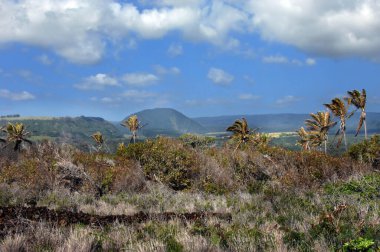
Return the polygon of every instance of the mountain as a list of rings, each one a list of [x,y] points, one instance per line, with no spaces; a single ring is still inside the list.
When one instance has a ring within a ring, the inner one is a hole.
[[[209,132],[224,132],[228,126],[232,125],[235,120],[244,117],[247,119],[250,128],[257,128],[261,132],[293,132],[303,126],[306,119],[311,117],[307,114],[268,114],[264,115],[236,115],[228,116],[206,117],[192,118],[197,122],[203,126]],[[372,134],[376,133],[380,133],[380,113],[368,112],[367,115],[367,123],[368,133]],[[360,111],[347,121],[347,131],[352,134],[356,129],[360,114]]]
[[[156,108],[154,109],[149,109],[145,110],[135,113],[138,117],[144,127],[140,130],[140,134],[144,135],[146,137],[154,137],[158,135],[162,135],[177,136],[181,135],[185,133],[203,133],[207,130],[197,122],[189,118],[183,114],[173,109],[167,108]],[[128,118],[127,116],[123,121],[127,120]]]
[[[92,142],[91,135],[99,130],[102,133],[106,140],[109,139],[122,138],[122,135],[118,129],[112,124],[102,118],[96,117],[87,117],[82,116],[78,117],[10,117],[0,118],[0,126],[4,125],[8,122],[13,122],[11,123],[20,122],[26,126],[27,131],[31,132],[32,139],[48,138],[57,140],[61,142],[67,142],[79,145]]]

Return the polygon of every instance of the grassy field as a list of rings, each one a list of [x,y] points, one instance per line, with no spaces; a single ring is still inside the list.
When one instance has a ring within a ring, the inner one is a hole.
[[[68,145],[57,145],[48,142],[40,143],[18,155],[0,154],[0,251],[334,251],[370,251],[366,250],[351,250],[356,246],[367,246],[375,251],[380,245],[380,174],[368,163],[358,162],[348,157],[333,157],[317,152],[301,152],[272,147],[258,149],[247,147],[237,151],[228,144],[223,147],[192,146],[180,140],[161,137],[130,145],[113,153],[86,153]]]

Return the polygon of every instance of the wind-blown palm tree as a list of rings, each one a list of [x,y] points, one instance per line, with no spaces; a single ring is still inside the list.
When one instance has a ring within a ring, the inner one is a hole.
[[[7,127],[4,130],[3,128],[3,132],[7,133],[7,142],[11,142],[15,143],[14,150],[16,151],[20,151],[22,143],[25,142],[29,144],[32,144],[32,141],[31,141],[26,138],[26,137],[31,134],[25,130],[25,126],[21,123],[11,124],[13,123],[8,123]]]
[[[311,146],[313,145],[312,138],[312,134],[311,132],[307,131],[302,127],[297,131],[296,131],[298,135],[301,138],[297,141],[297,145],[300,145],[302,149],[302,150],[307,151],[311,150]]]
[[[357,136],[362,126],[364,125],[365,139],[367,139],[367,134],[366,115],[366,90],[362,88],[362,93],[357,90],[348,91],[348,97],[346,97],[346,99],[349,104],[353,104],[356,108],[356,110],[361,110],[361,114],[358,126],[356,131],[356,135],[354,136]]]
[[[98,152],[101,151],[104,143],[104,140],[103,135],[99,132],[94,133],[92,136],[91,136],[95,142],[97,144],[96,149]]]
[[[330,112],[326,111],[327,112],[317,112],[316,114],[312,113],[309,115],[313,118],[311,119],[307,119],[305,122],[307,129],[318,134],[318,136],[314,137],[315,142],[324,143],[324,149],[325,153],[327,153],[327,149],[328,131],[338,123],[333,121],[332,122]],[[318,141],[319,138],[322,141]]]
[[[141,125],[141,123],[138,119],[137,115],[132,115],[124,122],[121,125],[125,127],[128,127],[132,134],[132,136],[130,142],[131,142],[135,143],[136,141],[137,135],[137,131],[146,125]]]
[[[237,146],[234,151],[236,151],[240,146],[241,145],[247,143],[251,138],[251,133],[254,132],[250,130],[248,126],[248,124],[245,118],[240,119],[242,120],[236,120],[233,125],[232,125],[225,130],[233,133],[233,134],[231,138],[237,140],[238,143]]]
[[[341,146],[340,145],[343,139],[345,141],[344,142],[346,150],[348,149],[346,135],[346,121],[351,115],[348,114],[348,108],[349,104],[346,105],[340,98],[334,98],[331,102],[331,104],[324,104],[332,113],[334,116],[338,117],[340,121],[340,125],[339,129],[336,134],[336,135],[340,135],[337,146]]]

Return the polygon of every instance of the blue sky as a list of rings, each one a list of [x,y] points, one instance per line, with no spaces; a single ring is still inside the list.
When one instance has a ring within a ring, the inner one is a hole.
[[[98,116],[111,120],[121,120],[127,115],[146,108],[163,107],[175,108],[191,117],[234,114],[294,113],[309,113],[324,109],[322,103],[328,103],[334,96],[344,96],[347,90],[366,88],[368,96],[368,111],[380,112],[380,0],[351,0],[347,1],[329,0],[182,0],[138,0],[134,1],[96,0],[5,0],[0,2],[0,114],[15,114],[41,116]]]

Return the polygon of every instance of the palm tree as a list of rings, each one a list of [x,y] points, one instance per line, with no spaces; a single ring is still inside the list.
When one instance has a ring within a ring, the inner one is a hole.
[[[311,142],[310,133],[306,131],[302,126],[297,132],[300,138],[297,142],[297,144],[301,146],[302,150],[307,151],[311,149]]]
[[[25,138],[31,133],[25,130],[25,126],[21,123],[11,124],[13,123],[8,123],[7,127],[1,131],[7,133],[7,141],[15,143],[14,150],[16,151],[20,151],[22,143],[25,142],[29,144],[33,144],[31,143],[33,142]]]
[[[99,132],[94,133],[92,136],[91,136],[97,145],[96,150],[99,152],[102,148],[104,143],[104,139],[102,134]]]
[[[326,154],[327,152],[327,148],[328,132],[330,128],[334,127],[337,123],[332,121],[330,112],[326,111],[327,112],[317,112],[316,114],[312,113],[309,115],[313,118],[311,119],[307,119],[305,122],[307,129],[318,134],[318,137],[314,137],[314,140],[318,142],[318,138],[321,140],[320,143],[324,143],[324,150]]]
[[[364,89],[363,88],[361,93],[357,90],[353,90],[347,92],[349,96],[345,98],[349,104],[353,104],[356,108],[356,110],[361,110],[361,114],[358,126],[356,131],[356,135],[354,136],[357,136],[360,130],[364,123],[365,139],[367,139],[367,134],[366,115],[366,90]]]
[[[121,125],[125,127],[128,127],[132,134],[132,136],[130,142],[131,142],[135,143],[136,141],[137,135],[137,131],[146,125],[142,126],[140,121],[138,119],[137,115],[132,115],[124,122]]]
[[[245,118],[240,119],[242,120],[236,120],[233,125],[232,125],[225,130],[233,133],[233,134],[231,138],[237,140],[238,144],[234,151],[235,151],[239,148],[241,144],[245,144],[246,143],[251,139],[251,135],[252,131],[248,128],[248,124]]]
[[[346,150],[348,150],[346,135],[346,121],[350,116],[348,113],[348,108],[349,104],[346,105],[340,98],[334,98],[331,103],[332,104],[324,104],[332,113],[335,116],[339,118],[340,122],[340,127],[336,134],[336,135],[340,135],[337,146],[340,146],[343,138]]]

